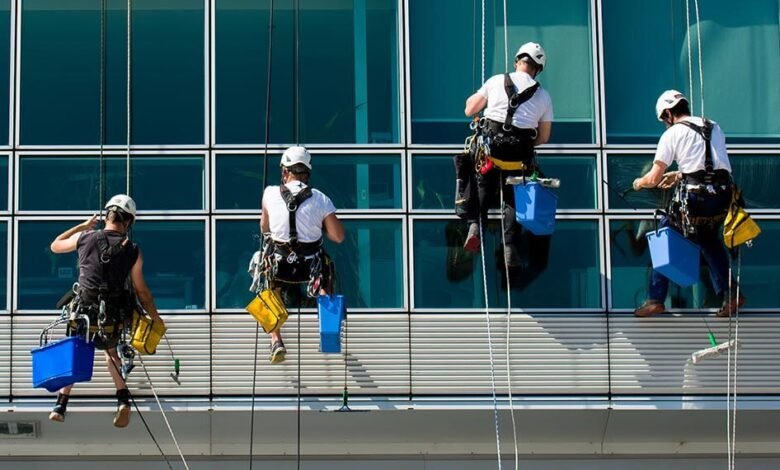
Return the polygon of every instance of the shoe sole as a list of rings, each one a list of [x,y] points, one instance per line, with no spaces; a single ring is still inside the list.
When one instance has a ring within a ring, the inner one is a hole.
[[[741,297],[733,308],[730,305],[728,311],[720,310],[716,312],[716,316],[722,318],[728,318],[735,314],[737,309],[743,307],[747,300],[743,297]]]
[[[468,239],[467,239],[464,245],[464,249],[467,251],[471,252],[476,253],[480,251],[480,239],[477,237],[472,237]]]
[[[271,355],[270,362],[272,364],[276,364],[280,363],[284,361],[286,357],[286,351],[278,351]]]
[[[49,420],[57,422],[64,422],[65,418],[64,415],[55,412],[51,412],[49,416]]]
[[[130,418],[130,413],[131,411],[129,405],[122,405],[118,411],[114,419],[113,423],[115,427],[122,428],[128,426]]]

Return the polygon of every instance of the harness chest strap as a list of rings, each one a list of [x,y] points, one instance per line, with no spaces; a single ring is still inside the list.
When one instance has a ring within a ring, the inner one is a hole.
[[[294,195],[292,193],[283,183],[280,187],[281,195],[286,205],[289,216],[289,225],[290,245],[294,247],[298,242],[296,220],[296,212],[302,203],[313,195],[311,188],[308,186]]]
[[[504,131],[508,131],[512,130],[512,119],[519,106],[531,99],[541,85],[537,82],[520,92],[517,91],[509,73],[504,73],[504,85],[508,100],[507,114],[504,121],[503,128]]]
[[[705,168],[704,183],[708,185],[712,183],[715,174],[712,153],[712,147],[711,140],[713,128],[713,122],[705,118],[703,119],[704,125],[700,126],[688,121],[681,121],[677,123],[687,126],[703,138],[705,142]]]

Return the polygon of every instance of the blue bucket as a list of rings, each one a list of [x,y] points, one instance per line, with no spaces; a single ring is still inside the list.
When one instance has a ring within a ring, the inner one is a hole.
[[[514,185],[515,207],[515,218],[518,223],[536,235],[549,235],[554,232],[555,222],[555,217],[557,206],[557,196],[549,190],[538,183],[534,182]]]
[[[31,351],[32,359],[32,369],[33,386],[37,388],[42,387],[52,393],[64,387],[79,382],[91,381],[94,361],[95,346],[93,342],[86,342],[81,336],[72,336],[53,343],[48,344]]]
[[[320,351],[323,353],[341,353],[340,335],[342,323],[346,314],[344,295],[319,295],[318,300],[319,326],[320,336]]]
[[[653,268],[660,273],[675,283],[683,287],[691,286],[699,281],[699,268],[700,252],[698,246],[670,227],[665,227],[656,231],[652,231],[646,234],[650,250]]]

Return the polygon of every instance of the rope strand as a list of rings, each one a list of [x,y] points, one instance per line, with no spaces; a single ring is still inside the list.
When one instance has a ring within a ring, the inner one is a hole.
[[[131,101],[132,93],[132,12],[132,0],[127,0],[127,68],[126,72],[127,76],[126,85],[126,193],[129,197],[131,193],[131,145],[132,113],[132,105]]]

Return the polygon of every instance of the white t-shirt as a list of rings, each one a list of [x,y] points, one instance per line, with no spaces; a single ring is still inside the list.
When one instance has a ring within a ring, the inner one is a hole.
[[[654,160],[662,162],[669,166],[676,160],[680,171],[687,174],[696,172],[705,169],[705,155],[706,149],[704,139],[694,130],[683,124],[675,124],[666,130],[659,141]],[[722,169],[731,172],[731,168],[725,144],[725,136],[717,123],[713,122],[713,127],[711,139],[713,166],[715,170]],[[699,117],[686,117],[685,120],[699,126],[703,126],[703,120]]]
[[[296,226],[299,241],[308,243],[320,240],[322,236],[322,228],[324,219],[329,215],[336,212],[336,208],[328,196],[316,189],[312,189],[312,195],[301,204],[296,212]],[[290,242],[289,227],[289,213],[281,194],[280,186],[268,186],[263,193],[262,206],[268,211],[269,225],[272,239],[281,242]],[[299,181],[292,181],[284,185],[295,195],[307,186]]]
[[[549,93],[540,86],[531,98],[519,106],[513,116],[512,122],[513,126],[523,129],[537,129],[539,122],[553,122],[553,108]],[[505,121],[508,105],[508,100],[504,84],[504,74],[497,74],[488,79],[477,92],[487,99],[487,105],[483,114],[487,118],[501,123]],[[509,75],[519,93],[536,83],[530,75],[524,72],[514,72]]]

